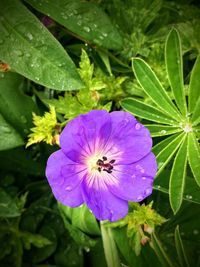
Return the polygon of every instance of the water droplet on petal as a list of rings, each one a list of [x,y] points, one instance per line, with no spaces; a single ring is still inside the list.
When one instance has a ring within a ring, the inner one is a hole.
[[[147,188],[145,191],[145,195],[147,195],[151,194],[152,190],[152,188]]]
[[[141,128],[141,124],[140,123],[136,123],[135,128],[136,130],[140,130]]]
[[[139,201],[141,201],[143,198],[143,196],[138,196],[137,199]]]
[[[146,176],[145,178],[143,175],[142,180],[146,180]]]
[[[136,168],[136,170],[140,171],[142,173],[146,172],[145,171],[143,167],[141,165],[137,164],[135,168]]]
[[[67,186],[65,189],[68,191],[72,190],[72,187],[71,186]]]

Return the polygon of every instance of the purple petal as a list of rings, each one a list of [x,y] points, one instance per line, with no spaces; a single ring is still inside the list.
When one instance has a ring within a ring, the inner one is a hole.
[[[110,192],[101,177],[86,177],[83,182],[82,185],[82,189],[83,197],[87,205],[91,210],[94,214],[97,219],[100,220],[107,220],[114,221],[118,220],[122,218],[127,214],[128,210],[128,205],[127,201],[125,201],[117,197]]]
[[[112,135],[111,133],[112,138],[123,138],[123,137],[132,135],[135,136],[150,136],[149,130],[146,128],[136,120],[134,116],[127,112],[121,111],[116,111],[110,113],[112,125]]]
[[[109,190],[118,197],[127,200],[137,202],[141,201],[152,193],[153,179],[156,174],[157,167],[156,162],[155,156],[151,153],[144,158],[138,162],[128,165],[118,165],[114,166],[114,171],[110,174],[107,173],[107,178],[104,178]]]
[[[55,198],[63,204],[73,207],[81,205],[83,202],[81,191],[81,183],[84,177],[85,173],[85,166],[78,164],[76,164],[72,161],[66,157],[62,150],[58,150],[51,155],[48,160],[46,170],[46,176],[50,185]]]
[[[139,123],[137,121],[132,115],[126,112],[111,112],[112,128],[112,132],[109,140],[105,149],[105,155],[110,159],[115,159],[117,164],[128,164],[133,163],[141,159],[147,155],[151,151],[152,145],[152,139],[150,135],[149,130]]]
[[[111,122],[109,113],[103,110],[95,110],[83,115],[81,115],[76,118],[68,123],[61,134],[60,139],[61,148],[67,157],[68,157],[75,162],[84,162],[86,158],[90,155],[95,152],[95,150],[100,148],[99,146],[103,145],[109,137],[111,130]]]

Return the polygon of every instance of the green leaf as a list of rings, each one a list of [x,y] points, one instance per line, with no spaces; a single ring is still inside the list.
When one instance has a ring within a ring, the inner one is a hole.
[[[31,97],[24,94],[22,90],[22,86],[24,85],[24,79],[20,74],[14,73],[9,72],[7,73],[1,73],[0,76],[0,112],[9,124],[10,123],[24,138],[32,125],[32,112],[37,112],[36,106]]]
[[[153,145],[153,151],[155,155],[158,155],[165,147],[171,143],[171,141],[173,141],[177,136],[178,138],[179,134],[175,134],[173,135],[168,137],[163,140],[155,145],[154,147]]]
[[[48,243],[46,244],[43,243],[41,247],[40,246],[36,246],[39,248],[34,251],[34,262],[39,262],[45,260],[51,255],[55,252],[57,245],[57,239],[56,234],[54,230],[55,229],[53,229],[47,225],[43,225],[39,232],[39,233],[42,237],[45,241],[45,239],[48,240]],[[37,245],[35,244],[34,244],[35,246]]]
[[[155,233],[153,233],[152,236],[152,240],[150,244],[151,246],[154,250],[163,267],[175,267],[176,265],[172,263],[171,259],[169,257],[165,251],[162,245],[162,244],[157,237]]]
[[[94,246],[96,242],[80,230],[70,223],[68,219],[69,213],[68,207],[63,205],[59,203],[58,202],[58,207],[62,218],[66,229],[68,230],[71,236],[75,241],[76,243],[82,247],[89,247]]]
[[[200,204],[200,189],[193,178],[194,177],[190,177],[186,176],[185,183],[185,187],[183,195],[183,199],[188,202],[192,202],[198,204]],[[155,179],[154,184],[154,189],[155,189],[164,193],[170,194],[169,193],[169,183],[170,171],[166,170],[165,170]]]
[[[28,174],[34,176],[43,176],[45,171],[45,163],[40,160],[37,161],[33,159],[31,152],[31,151],[26,150],[26,152],[23,147],[13,149],[9,150],[0,152],[1,171],[2,170],[3,170],[7,172],[14,171],[12,172],[17,172],[23,174]],[[7,142],[10,141],[8,138]]]
[[[74,1],[68,0],[49,1],[39,0],[25,0],[32,6],[43,13],[51,17],[56,21],[67,28],[72,32],[79,36],[84,40],[90,42],[108,49],[118,49],[118,50],[122,48],[123,42],[121,37],[117,30],[112,24],[109,18],[101,9],[101,8],[94,3],[78,0]]]
[[[79,228],[81,230],[89,234],[98,235],[100,234],[100,230],[99,229],[98,224],[95,217],[94,216],[87,207],[86,205],[82,205],[82,206],[77,208],[73,208],[72,214],[72,218],[71,218],[73,226],[75,226]]]
[[[192,125],[194,126],[198,125],[200,122],[200,93],[197,102],[196,100],[196,105],[193,111],[192,118],[191,117]]]
[[[133,267],[134,266],[142,266],[139,264],[140,262],[141,257],[136,256],[135,252],[133,250],[127,237],[127,231],[126,227],[120,228],[119,227],[117,228],[112,229],[113,233],[114,239],[118,248],[120,252],[126,260],[129,266]],[[123,243],[123,247],[122,245]]]
[[[78,228],[84,232],[90,234],[95,235],[99,235],[100,233],[99,227],[95,217],[94,216],[90,211],[86,205],[82,205],[79,207],[75,208],[71,208],[67,206],[65,208],[65,213],[67,216],[71,221],[73,226]]]
[[[187,257],[186,252],[184,248],[182,240],[179,229],[179,225],[178,224],[175,230],[175,244],[178,256],[178,259],[181,267],[190,267]]]
[[[0,151],[1,151],[13,148],[24,145],[24,143],[23,139],[20,135],[11,125],[7,123],[1,114],[0,115],[0,137],[1,135],[0,142]]]
[[[103,222],[101,222],[101,230],[103,245],[105,256],[107,264],[108,267],[119,267],[121,266],[119,257],[116,245],[114,239],[111,227],[105,226]]]
[[[80,89],[83,85],[77,72],[74,64],[61,45],[28,9],[18,0],[2,0],[0,3],[0,14],[1,18],[0,23],[0,36],[1,40],[0,45],[0,59],[10,65],[10,67],[27,78],[47,87],[59,90],[69,90]]]
[[[161,110],[143,102],[132,98],[126,98],[121,102],[121,106],[127,111],[141,118],[148,119],[146,120],[154,121],[160,123],[172,125],[177,125],[177,122],[175,121],[164,113]]]
[[[97,53],[98,53],[106,68],[110,76],[112,76],[112,71],[109,58],[108,54],[103,51],[99,49],[98,51],[97,49]]]
[[[190,166],[195,179],[198,185],[200,186],[200,148],[198,142],[194,133],[192,132],[188,134],[188,156],[189,164]]]
[[[174,119],[178,121],[180,121],[181,117],[175,106],[170,99],[170,98],[154,73],[147,63],[145,63],[142,59],[137,58],[133,59],[132,64],[133,70],[138,81],[145,92],[160,109],[165,113]]]
[[[183,142],[180,147],[175,157],[171,173],[170,180],[169,189],[170,199],[170,203],[174,213],[177,213],[182,203],[185,184],[186,169],[187,161],[187,136],[185,135]]]
[[[43,247],[51,244],[51,241],[45,237],[44,237],[41,235],[37,234],[33,234],[29,232],[21,232],[20,235],[21,239],[22,238],[24,245],[26,249],[30,249],[31,248],[31,244],[32,244],[37,247],[40,248],[42,248]]]
[[[166,41],[165,48],[165,59],[167,70],[169,80],[175,100],[178,107],[182,114],[185,116],[187,112],[186,102],[184,90],[183,73],[182,52],[181,47],[181,43],[179,35],[176,29],[172,29],[169,34]]]
[[[180,128],[173,126],[169,126],[157,124],[145,124],[145,125],[150,131],[152,137],[164,136],[174,134],[182,131],[183,130],[179,127]]]
[[[159,143],[154,147],[152,151],[156,154],[156,156],[158,167],[157,175],[162,171],[169,162],[173,156],[180,145],[184,136],[184,133],[180,134],[179,134],[175,137],[176,136],[171,136],[166,142],[166,140],[163,141]],[[168,142],[169,140],[171,141],[169,142]],[[167,146],[166,144],[167,142]]]
[[[11,218],[15,217],[20,216],[21,213],[17,204],[17,201],[13,199],[1,188],[0,189],[0,217],[7,218]]]
[[[197,58],[194,66],[192,70],[189,86],[189,94],[188,98],[189,106],[189,112],[192,113],[195,109],[198,102],[198,100],[200,96],[199,90],[200,86],[199,74],[200,72],[200,56],[197,57],[199,58]]]

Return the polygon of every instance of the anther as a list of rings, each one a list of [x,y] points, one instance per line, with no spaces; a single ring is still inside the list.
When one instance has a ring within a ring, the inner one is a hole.
[[[102,160],[100,159],[98,159],[96,164],[100,166],[102,166],[102,164],[104,164]]]

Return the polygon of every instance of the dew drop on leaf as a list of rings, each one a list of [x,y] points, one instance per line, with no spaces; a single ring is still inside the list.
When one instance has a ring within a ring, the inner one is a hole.
[[[20,118],[21,122],[23,123],[27,123],[27,121],[26,117],[22,115]]]
[[[86,32],[90,32],[90,28],[86,26],[83,27],[83,28]]]
[[[20,57],[23,56],[23,52],[20,50],[15,50],[14,53],[18,56]]]
[[[27,33],[27,36],[29,40],[32,40],[33,39],[33,35],[31,33]]]
[[[166,134],[166,130],[161,130],[160,133],[162,135]]]
[[[6,133],[11,133],[11,129],[9,127],[5,126],[1,125],[3,126],[0,126],[0,128],[1,132]]]

